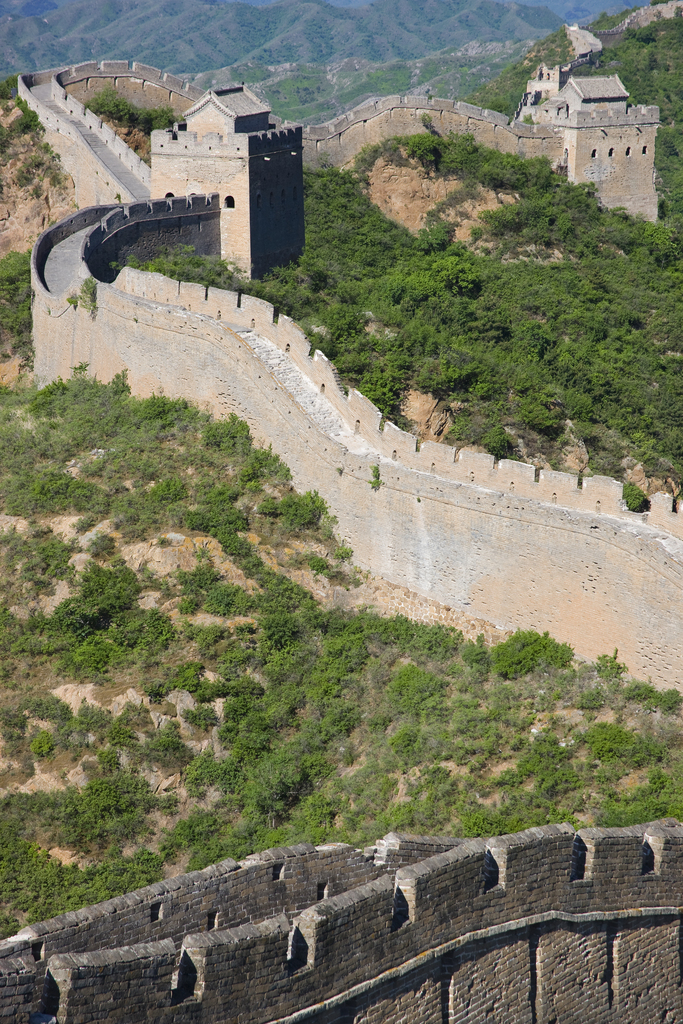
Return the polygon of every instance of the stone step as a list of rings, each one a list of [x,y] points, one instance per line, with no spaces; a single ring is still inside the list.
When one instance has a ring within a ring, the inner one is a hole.
[[[285,388],[318,426],[329,436],[339,437],[350,433],[340,417],[335,411],[330,403],[318,390],[315,384],[306,377],[295,365],[292,360],[273,343],[252,331],[238,331],[272,374]]]

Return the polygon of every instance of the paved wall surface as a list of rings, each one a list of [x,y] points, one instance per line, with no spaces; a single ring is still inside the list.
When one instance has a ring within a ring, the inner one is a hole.
[[[86,62],[69,68],[19,75],[18,93],[38,115],[46,131],[45,139],[60,156],[64,167],[74,180],[77,206],[84,207],[106,203],[134,201],[148,198],[150,194],[150,168],[106,124],[85,108],[84,103],[108,83],[138,106],[172,105],[180,114],[201,95],[201,91],[177,78],[145,65],[123,61]]]
[[[43,381],[66,376],[82,361],[103,380],[126,368],[134,393],[183,395],[221,416],[234,411],[247,420],[256,436],[269,444],[287,461],[299,490],[318,489],[339,519],[339,534],[352,545],[356,563],[412,596],[426,618],[447,607],[489,622],[500,629],[536,628],[570,643],[580,655],[591,658],[617,647],[632,673],[670,687],[683,673],[683,646],[679,626],[683,577],[683,522],[666,495],[655,498],[650,516],[629,513],[621,500],[622,484],[605,477],[586,478],[581,488],[573,475],[533,470],[529,465],[466,452],[429,442],[416,449],[416,438],[381,420],[380,412],[358,392],[343,393],[333,367],[320,352],[311,357],[304,333],[287,317],[276,318],[270,305],[252,297],[178,282],[126,268],[113,284],[99,284],[95,315],[65,301],[89,270],[72,252],[73,283],[58,294],[44,287],[41,266],[52,237],[61,238],[68,227],[57,226],[39,239],[34,254],[36,376]],[[136,219],[175,217],[172,205],[164,215],[157,202],[152,212],[136,207],[110,214],[103,223],[83,229],[81,251],[95,267],[97,248],[132,229]],[[373,464],[380,469],[381,486],[375,491],[370,485]],[[50,250],[45,266],[55,263],[55,250]]]

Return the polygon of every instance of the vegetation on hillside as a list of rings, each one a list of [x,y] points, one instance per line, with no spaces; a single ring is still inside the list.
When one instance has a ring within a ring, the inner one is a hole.
[[[383,145],[381,152],[400,161],[411,154],[434,173],[458,173],[463,194],[475,197],[482,184],[520,200],[483,215],[483,236],[471,245],[452,241],[447,209],[416,236],[385,218],[364,194],[362,176],[381,151],[376,148],[360,156],[358,174],[331,168],[306,175],[307,246],[303,258],[260,282],[242,282],[239,286],[268,299],[309,328],[317,346],[333,359],[345,381],[359,388],[390,418],[401,423],[400,404],[406,388],[413,387],[442,399],[455,417],[449,440],[455,444],[480,443],[497,456],[528,453],[561,469],[564,449],[576,435],[588,446],[591,470],[621,477],[625,456],[643,461],[648,473],[678,478],[683,461],[683,395],[679,366],[683,345],[683,324],[679,299],[683,240],[677,222],[649,224],[600,207],[590,186],[574,186],[552,172],[546,159],[524,160],[475,145],[470,137],[439,138],[426,134]],[[145,265],[173,277],[229,287],[234,282],[227,266],[179,251]]]
[[[682,695],[629,678],[616,650],[587,665],[547,634],[524,631],[491,648],[450,629],[327,606],[312,595],[316,579],[353,591],[362,580],[321,496],[292,491],[287,466],[268,449],[255,446],[246,424],[233,416],[217,422],[182,399],[132,398],[124,374],[103,385],[79,366],[69,381],[0,390],[0,511],[4,516],[0,538],[0,934],[11,934],[21,924],[112,896],[181,869],[296,841],[368,843],[390,830],[484,836],[556,821],[618,825],[683,814]],[[526,162],[459,139],[423,134],[363,152],[355,173],[328,168],[306,174],[307,248],[301,260],[260,282],[239,282],[229,265],[181,247],[144,265],[174,277],[258,293],[301,321],[344,374],[394,419],[407,386],[440,396],[452,411],[451,443],[479,442],[500,457],[535,448],[558,467],[570,420],[589,448],[592,469],[620,474],[626,453],[676,477],[683,459],[682,400],[677,365],[683,343],[677,300],[681,282],[681,235],[676,218],[650,225],[599,207],[591,188],[571,186],[540,159]],[[468,243],[454,242],[447,203],[416,237],[385,218],[366,196],[363,178],[380,153],[399,163],[414,160],[434,175],[457,174],[461,199],[489,187],[514,201],[482,216],[483,226]],[[0,322],[8,337],[24,337],[30,317],[27,256],[13,253],[0,262]],[[165,575],[148,556],[178,544],[180,534],[196,556]],[[628,507],[643,508],[643,493],[626,486]]]
[[[87,101],[86,107],[111,126],[116,132],[135,152],[149,163],[150,159],[150,143],[149,138],[153,130],[170,128],[179,118],[170,105],[162,105],[151,108],[141,108],[134,105],[111,86],[106,85]]]
[[[17,87],[17,75],[0,82],[0,199],[13,189],[30,204],[43,196],[49,186],[58,187],[65,183],[59,157],[43,139],[44,130],[36,114],[20,99],[11,100],[11,91]],[[0,263],[0,360],[13,353],[19,355],[25,365],[32,365],[30,263],[30,252],[10,252]]]
[[[100,384],[79,367],[71,380],[37,390],[0,391],[0,504],[5,515],[24,515],[29,524],[0,533],[0,735],[1,739],[0,932],[146,884],[177,863],[195,869],[218,859],[297,841],[347,841],[363,845],[392,829],[481,836],[564,819],[617,824],[683,813],[682,695],[629,680],[616,652],[591,665],[573,663],[571,649],[546,635],[521,631],[491,649],[446,628],[324,607],[289,575],[294,564],[353,588],[352,552],[335,541],[325,503],[314,493],[298,495],[289,488],[287,467],[268,450],[254,446],[246,425],[234,416],[216,423],[183,400],[131,398],[124,376]],[[172,542],[168,530],[219,541],[220,557],[202,540],[195,565],[161,577],[135,557],[130,541]],[[72,695],[73,707],[54,690],[65,683],[93,685]],[[28,792],[34,773],[53,780],[49,791]],[[81,863],[62,864],[65,849]],[[78,537],[91,555],[84,565]]]

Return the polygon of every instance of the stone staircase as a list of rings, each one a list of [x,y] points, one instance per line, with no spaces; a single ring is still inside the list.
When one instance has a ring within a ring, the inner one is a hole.
[[[62,105],[56,102],[51,96],[51,87],[49,83],[34,86],[31,91],[45,106],[79,133],[87,145],[111,173],[112,177],[124,187],[134,200],[146,200],[150,198],[150,188],[138,178],[108,146],[78,117],[72,114]]]
[[[254,331],[240,328],[233,328],[248,344],[274,377],[292,396],[321,430],[329,436],[340,440],[348,447],[353,434],[335,411],[332,405],[318,390],[315,384],[306,377],[296,366],[290,356],[282,352],[276,345]]]

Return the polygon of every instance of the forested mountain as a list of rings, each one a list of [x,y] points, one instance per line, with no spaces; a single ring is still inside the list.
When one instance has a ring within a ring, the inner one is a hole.
[[[481,0],[379,0],[364,7],[335,7],[321,0],[285,0],[258,8],[245,3],[208,3],[201,0],[178,0],[160,5],[149,0],[78,0],[63,7],[32,18],[7,18],[0,22],[1,72],[39,69],[96,58],[133,58],[178,73],[198,72],[250,59],[273,65],[287,62],[323,64],[350,58],[380,61],[411,59],[441,50],[446,45],[457,48],[472,40],[500,42],[538,38],[559,26],[560,19],[546,8]]]

